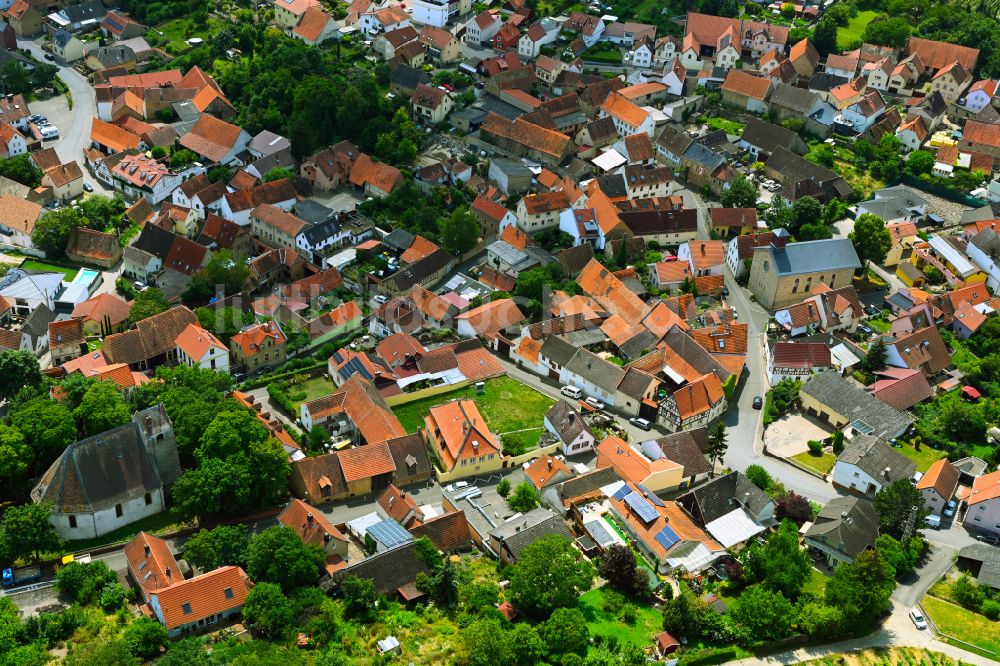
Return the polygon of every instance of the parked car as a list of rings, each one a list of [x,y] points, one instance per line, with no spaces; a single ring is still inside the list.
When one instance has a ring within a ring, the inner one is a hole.
[[[752,405],[755,410],[761,410],[763,406],[763,400],[761,396],[755,396]]]
[[[580,399],[583,395],[582,391],[579,388],[571,386],[564,386],[559,390],[562,394],[574,399]]]
[[[923,477],[923,472],[917,471],[911,476],[910,481],[913,485],[917,485]]]
[[[647,420],[643,418],[635,417],[629,418],[629,423],[645,431],[649,431],[651,428],[651,423]]]
[[[878,316],[881,312],[881,310],[873,305],[865,305],[863,309],[866,314],[870,316]]]
[[[94,192],[94,188],[92,184],[88,183],[84,183],[83,186],[84,191],[90,193]]]
[[[55,59],[54,54],[47,52],[46,52],[44,56],[45,59],[50,61],[54,61]]]
[[[602,410],[605,408],[605,404],[601,401],[593,397],[587,397],[585,400],[586,403],[592,407],[598,410]]]
[[[727,286],[723,286],[721,292],[723,296],[729,296],[730,292]]]
[[[919,609],[913,608],[909,613],[910,618],[913,622],[917,629],[922,630],[926,630],[928,627],[925,619],[923,615]]]
[[[954,499],[949,501],[943,511],[943,515],[947,517],[953,517],[957,508],[957,503]]]

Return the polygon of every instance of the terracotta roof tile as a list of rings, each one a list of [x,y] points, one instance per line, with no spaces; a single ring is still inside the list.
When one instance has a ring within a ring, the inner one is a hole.
[[[430,437],[440,442],[441,449],[440,453],[449,471],[453,469],[460,458],[500,453],[500,446],[474,402],[467,399],[460,399],[430,408],[429,414],[425,418],[425,424]]]
[[[708,411],[725,397],[722,384],[718,376],[714,373],[709,373],[673,392],[673,397],[677,405],[677,411],[682,419],[687,419]]]
[[[123,550],[131,577],[140,587],[146,600],[150,592],[164,588],[184,579],[179,566],[166,541],[160,538],[141,531],[133,540],[126,544]]]
[[[483,304],[457,316],[456,320],[462,320],[467,321],[477,335],[491,338],[497,335],[501,330],[514,325],[524,320],[524,315],[517,306],[513,299],[503,299]]]
[[[200,360],[213,348],[229,351],[228,347],[222,344],[215,335],[196,324],[189,324],[176,339],[176,346],[186,353],[191,359]]]
[[[1000,498],[1000,470],[995,472],[981,476],[975,479],[972,487],[966,496],[966,500],[970,507],[973,505],[998,498]]]
[[[416,539],[426,535],[438,549],[446,553],[472,548],[472,533],[463,509],[432,518],[412,527],[409,531]]]
[[[737,69],[730,69],[728,74],[721,88],[722,92],[731,92],[735,94],[742,95],[752,99],[763,100],[767,97],[771,87],[771,80],[766,78],[759,77]]]
[[[225,566],[197,577],[173,584],[156,592],[157,601],[163,615],[163,622],[168,630],[190,624],[228,610],[241,607],[245,602],[251,584],[241,567]]]
[[[618,92],[614,92],[608,95],[601,107],[602,112],[609,116],[622,122],[631,127],[637,128],[643,124],[648,116],[648,112],[643,109],[632,102]]]
[[[243,131],[240,127],[218,119],[208,114],[202,114],[191,130],[180,139],[180,144],[197,154],[215,162],[221,162],[236,145]]]
[[[92,118],[91,140],[110,149],[116,153],[124,151],[137,149],[142,141],[140,137],[117,126],[103,121],[98,118]]]

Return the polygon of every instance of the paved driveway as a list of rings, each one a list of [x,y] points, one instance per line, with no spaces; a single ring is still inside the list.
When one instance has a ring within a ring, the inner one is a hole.
[[[816,420],[800,414],[788,414],[771,424],[764,433],[764,442],[768,452],[773,455],[786,458],[808,451],[807,441],[812,440],[821,441],[830,435],[829,431],[821,426]]]

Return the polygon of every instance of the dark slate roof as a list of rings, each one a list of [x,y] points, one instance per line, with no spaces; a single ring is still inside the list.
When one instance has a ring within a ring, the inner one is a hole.
[[[862,266],[852,243],[848,238],[826,239],[787,244],[780,248],[769,246],[765,249],[771,256],[771,261],[779,275],[787,276],[824,271],[834,271],[848,268],[855,270]]]
[[[68,6],[61,10],[72,23],[76,23],[91,19],[103,19],[107,12],[100,0],[91,0],[93,1]]]
[[[958,551],[958,558],[980,563],[977,579],[978,582],[996,589],[1000,589],[1000,547],[981,543],[967,545]]]
[[[823,544],[848,556],[852,559],[874,545],[879,531],[879,517],[869,501],[851,496],[842,496],[831,500],[819,513],[816,520],[806,533],[804,538]]]
[[[823,405],[854,421],[861,421],[874,430],[874,434],[886,437],[895,437],[913,423],[913,417],[909,414],[897,410],[870,394],[861,387],[842,377],[836,371],[826,370],[812,375],[802,386],[800,391],[814,398]]]
[[[846,78],[823,72],[817,72],[811,78],[809,82],[809,91],[828,92],[834,88],[848,82]]]
[[[419,433],[415,433],[387,440],[386,444],[389,448],[397,469],[401,475],[405,469],[407,476],[429,475],[433,470],[424,442]]]
[[[708,427],[703,427],[698,429],[676,433],[654,440],[666,458],[683,465],[685,477],[709,473],[712,469],[704,453],[708,445]]]
[[[790,151],[782,146],[778,146],[766,161],[766,168],[776,170],[781,176],[786,186],[805,180],[813,180],[816,184],[830,189],[839,196],[847,196],[854,191],[841,176]]]
[[[575,498],[597,490],[602,487],[622,480],[611,466],[608,466],[567,480],[555,486],[559,499],[564,500]]]
[[[160,405],[138,413],[126,424],[70,445],[45,473],[30,494],[34,502],[52,502],[57,512],[66,513],[99,511],[123,502],[140,498],[146,493],[159,489],[164,480],[151,453],[144,444],[141,431],[148,411],[149,418],[166,419]],[[165,461],[169,461],[168,443],[173,441],[164,439],[165,451],[157,455]],[[172,456],[171,475],[178,467],[176,448],[172,448]]]
[[[175,239],[175,234],[165,229],[154,224],[146,224],[143,228],[139,236],[132,246],[150,253],[164,262]]]
[[[773,152],[778,146],[790,147],[801,141],[796,133],[784,127],[765,122],[750,116],[740,139],[769,153]]]
[[[561,367],[565,367],[575,355],[578,349],[562,338],[558,336],[549,336],[543,343],[540,350],[540,355],[551,360]]]
[[[698,142],[694,142],[683,153],[684,157],[700,164],[708,168],[710,172],[715,170],[725,164],[725,158]]]
[[[655,348],[660,338],[647,329],[644,330],[628,340],[618,347],[625,358],[630,360],[635,359],[641,356],[645,353]]]
[[[592,432],[581,416],[568,401],[559,399],[544,416],[555,429],[564,443],[570,443],[584,431]]]
[[[604,359],[584,348],[580,348],[566,366],[566,370],[582,377],[587,381],[596,386],[611,392],[615,391],[625,374],[625,370],[621,367]]]
[[[415,582],[417,575],[428,571],[426,564],[416,555],[414,541],[395,548],[349,563],[347,567],[336,572],[332,577],[326,576],[320,581],[320,586],[327,590],[350,576],[372,580],[377,593],[392,596],[399,587]]]
[[[666,125],[656,140],[656,145],[670,152],[676,156],[681,156],[694,141],[694,139],[686,134],[680,129],[671,125]]]
[[[582,243],[582,244],[561,250],[555,255],[555,258],[563,269],[564,275],[571,278],[576,277],[590,261],[594,256],[593,245],[589,243]]]
[[[608,197],[614,199],[624,197],[628,194],[625,181],[621,173],[616,173],[598,178],[598,186]]]
[[[836,462],[855,465],[873,478],[881,481],[886,484],[901,480],[909,479],[917,469],[914,462],[891,447],[885,440],[872,436],[858,434],[853,438],[838,457]]]
[[[508,549],[515,561],[519,558],[522,550],[540,538],[553,534],[559,534],[572,542],[573,538],[562,518],[547,508],[539,507],[516,519],[501,524],[489,532],[491,541],[495,538],[500,542],[500,546]]]
[[[415,90],[418,85],[422,83],[428,83],[430,80],[427,74],[420,69],[412,67],[404,63],[399,63],[392,71],[390,75],[390,84],[394,84],[406,89]]]
[[[415,235],[402,228],[397,228],[387,235],[382,241],[386,247],[399,251],[404,251],[412,245],[415,239]]]
[[[316,224],[307,228],[300,232],[311,246],[323,241],[339,233],[341,229],[341,225],[334,217],[326,221]]]
[[[48,333],[48,325],[56,320],[56,314],[43,303],[35,308],[26,318],[22,325],[21,332],[29,335],[33,342]]]
[[[713,521],[734,511],[737,507],[742,506],[751,514],[755,516],[759,515],[774,501],[740,472],[732,472],[726,475],[712,480],[680,497],[677,501],[681,503],[702,527]]]
[[[816,93],[791,85],[784,83],[779,83],[775,88],[769,100],[769,104],[775,105],[805,114],[811,110],[818,97]]]
[[[392,284],[397,291],[404,292],[440,270],[450,262],[454,260],[453,256],[444,249],[439,248],[434,252],[401,270],[389,278],[388,282]]]

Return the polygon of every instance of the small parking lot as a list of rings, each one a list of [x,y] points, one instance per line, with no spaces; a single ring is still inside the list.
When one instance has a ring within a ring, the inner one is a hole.
[[[786,458],[808,451],[807,442],[811,440],[821,441],[830,436],[830,431],[813,418],[798,414],[791,414],[783,417],[768,426],[764,434],[764,441],[768,452],[773,455]]]
[[[351,211],[355,209],[357,205],[365,201],[366,197],[363,194],[352,191],[345,191],[340,190],[331,192],[316,192],[310,198],[324,206],[338,212],[343,211]]]

